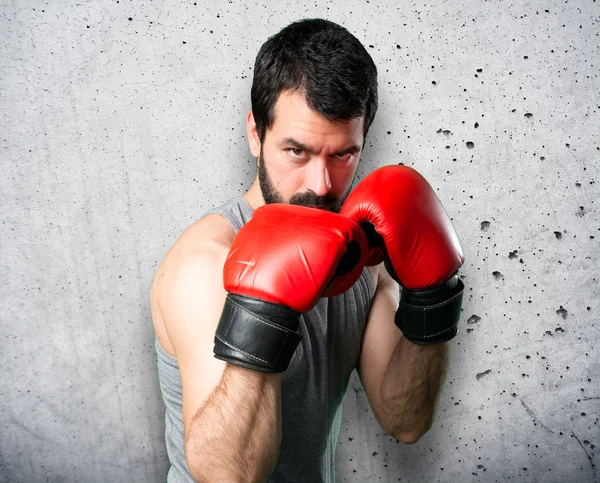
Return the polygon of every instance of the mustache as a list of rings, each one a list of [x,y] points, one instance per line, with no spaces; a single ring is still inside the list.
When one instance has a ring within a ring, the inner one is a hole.
[[[319,196],[310,191],[302,193],[298,193],[292,196],[289,201],[289,204],[324,209],[338,213],[341,209],[343,202],[344,201],[339,199],[334,195],[329,193],[324,196]]]

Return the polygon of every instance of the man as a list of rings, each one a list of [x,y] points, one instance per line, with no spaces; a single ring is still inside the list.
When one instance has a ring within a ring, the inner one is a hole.
[[[373,61],[360,42],[345,29],[326,20],[305,20],[289,25],[262,45],[256,60],[252,90],[252,110],[247,117],[247,133],[251,152],[257,159],[257,177],[248,192],[211,211],[185,230],[160,264],[150,292],[161,388],[166,408],[166,442],[170,463],[168,482],[209,481],[335,482],[335,451],[341,423],[342,402],[352,370],[356,369],[378,422],[392,436],[411,445],[431,427],[448,360],[447,340],[456,333],[456,317],[436,332],[433,340],[409,326],[413,316],[402,310],[405,319],[393,321],[401,297],[398,282],[417,274],[414,295],[404,307],[430,310],[435,324],[436,308],[457,297],[455,272],[463,261],[455,235],[439,236],[443,210],[424,179],[408,175],[435,208],[426,238],[444,242],[429,252],[454,252],[453,260],[434,281],[420,275],[397,240],[397,233],[413,231],[414,218],[395,226],[396,210],[420,214],[418,209],[399,207],[397,203],[411,204],[414,193],[403,186],[408,176],[404,171],[367,179],[348,197],[365,139],[377,109],[377,73]],[[445,290],[442,299],[426,290],[454,275],[451,298]],[[380,181],[393,194],[413,193],[407,200],[377,198]]]

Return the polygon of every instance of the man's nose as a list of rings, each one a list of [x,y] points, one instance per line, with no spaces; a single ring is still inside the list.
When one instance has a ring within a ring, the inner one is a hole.
[[[327,163],[326,161],[319,159],[320,160],[315,160],[308,173],[307,172],[306,188],[319,196],[324,196],[331,190],[331,183]]]

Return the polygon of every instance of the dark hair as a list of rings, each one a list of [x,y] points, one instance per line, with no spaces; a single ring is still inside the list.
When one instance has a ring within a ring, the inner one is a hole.
[[[377,69],[370,55],[356,37],[343,27],[324,19],[307,19],[292,23],[270,38],[262,45],[255,62],[251,97],[252,109],[258,134],[262,143],[267,130],[274,123],[274,106],[281,92],[287,90],[304,94],[308,106],[330,121],[339,120],[349,120],[364,115],[364,134],[365,138],[377,110]]]

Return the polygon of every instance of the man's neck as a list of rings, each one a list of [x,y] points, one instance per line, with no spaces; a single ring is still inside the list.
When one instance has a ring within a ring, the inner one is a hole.
[[[265,203],[264,199],[262,195],[257,177],[254,181],[251,187],[242,197],[249,203],[253,210],[257,209],[259,207],[264,205]]]

